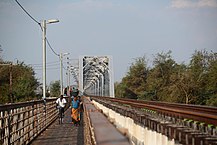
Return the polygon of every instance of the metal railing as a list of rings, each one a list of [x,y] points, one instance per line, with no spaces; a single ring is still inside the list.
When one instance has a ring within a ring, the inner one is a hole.
[[[0,143],[1,145],[5,145],[14,144],[12,145],[28,144],[53,122],[58,116],[58,111],[56,108],[56,98],[51,99],[41,100],[21,103],[2,105],[0,107]],[[67,109],[69,105],[69,102],[66,107]]]

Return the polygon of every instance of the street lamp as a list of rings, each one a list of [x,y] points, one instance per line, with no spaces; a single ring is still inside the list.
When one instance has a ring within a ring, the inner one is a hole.
[[[59,58],[60,56],[60,87],[61,85],[60,89],[60,93],[62,96],[63,92],[63,63],[62,65],[63,56],[68,55],[70,54],[68,53],[60,53]]]
[[[43,80],[43,99],[47,98],[46,97],[46,24],[56,23],[60,21],[59,20],[53,19],[49,20],[45,21],[47,20],[42,20],[41,26],[42,28],[42,37],[43,41],[42,39],[43,43],[43,78],[42,76]]]

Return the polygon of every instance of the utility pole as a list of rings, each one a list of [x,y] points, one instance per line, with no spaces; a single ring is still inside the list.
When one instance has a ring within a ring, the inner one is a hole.
[[[9,69],[9,77],[10,75],[9,79],[10,77],[9,90],[9,95],[10,93],[9,97],[10,95],[10,100],[13,104],[14,99],[13,98],[12,90],[13,92],[12,87],[12,64],[11,62]]]
[[[42,30],[42,39],[43,51],[42,49],[43,55],[43,77],[42,75],[43,83],[43,99],[47,98],[46,97],[46,24],[56,23],[60,21],[59,20],[51,19],[52,20],[49,20],[45,21],[47,20],[42,20],[41,24]]]
[[[43,77],[42,75],[43,83],[43,99],[47,98],[46,97],[46,20],[42,20],[42,33],[43,31],[42,35],[43,49]]]
[[[60,94],[64,95],[63,94],[63,61],[62,63],[63,59],[63,56],[68,55],[70,54],[68,53],[61,53],[59,54],[60,64],[60,87],[61,85],[60,90]]]
[[[0,64],[0,66],[9,66],[9,95],[10,99],[9,97],[10,102],[11,102],[15,101],[13,99],[13,95],[12,82],[12,78],[13,74],[12,76],[12,70],[13,64],[11,63],[9,64]]]
[[[66,74],[67,87],[69,90],[70,86],[70,70],[68,65],[67,67]]]
[[[59,58],[60,56],[60,87],[61,85],[60,89],[60,93],[62,96],[63,92],[63,75],[62,62],[62,54],[61,52]]]
[[[70,90],[70,77],[71,73],[70,72],[70,68],[68,68],[68,85]]]

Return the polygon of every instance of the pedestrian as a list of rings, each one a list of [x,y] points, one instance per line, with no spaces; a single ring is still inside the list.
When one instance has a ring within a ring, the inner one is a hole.
[[[81,121],[82,120],[83,114],[83,103],[82,99],[84,99],[80,96],[78,96],[80,104],[79,105],[79,109],[80,117],[79,126]]]
[[[67,86],[64,90],[64,96],[67,96]]]
[[[70,95],[72,100],[74,99],[74,97],[79,95],[79,90],[73,87],[73,88]]]
[[[79,112],[80,106],[80,102],[78,98],[78,96],[74,96],[73,101],[72,99],[71,111],[72,123],[76,126],[80,125],[79,124],[80,118],[80,110]]]

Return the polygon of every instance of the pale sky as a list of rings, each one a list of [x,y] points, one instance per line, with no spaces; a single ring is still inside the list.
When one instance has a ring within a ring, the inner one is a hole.
[[[179,63],[184,62],[188,64],[191,57],[195,50],[202,50],[206,48],[209,51],[217,52],[217,0],[45,0],[18,0],[27,11],[38,21],[52,19],[59,19],[59,23],[47,25],[47,37],[54,50],[58,53],[70,52],[69,58],[78,59],[80,55],[96,55],[100,56],[109,55],[113,57],[114,73],[114,80],[119,82],[129,69],[128,68],[135,58],[145,56],[149,59],[149,63],[152,64],[153,56],[158,53],[172,51],[173,58]],[[31,64],[34,66],[37,78],[42,82],[42,32],[40,28],[17,4],[14,0],[0,0],[0,44],[3,51],[1,54],[4,60],[16,62],[16,60],[22,61],[26,64]],[[53,80],[59,80],[59,59],[51,50],[47,44],[47,61],[50,65],[47,70],[47,85]]]

